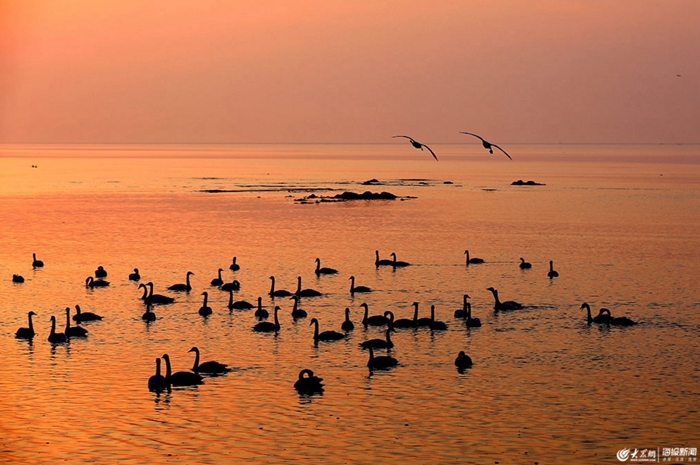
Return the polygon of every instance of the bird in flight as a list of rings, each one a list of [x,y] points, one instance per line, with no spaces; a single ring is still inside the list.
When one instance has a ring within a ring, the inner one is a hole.
[[[430,147],[424,144],[418,142],[412,138],[408,136],[404,135],[395,135],[394,138],[400,137],[409,139],[410,142],[414,148],[423,150],[424,146],[432,155],[435,159],[437,161],[439,161],[437,157]]]
[[[473,136],[481,140],[484,148],[488,149],[491,154],[493,154],[493,150],[492,147],[495,147],[504,153],[508,158],[512,160],[511,156],[504,150],[499,146],[495,144],[493,144],[487,141],[480,136],[479,135],[467,132],[460,132],[460,133]]]

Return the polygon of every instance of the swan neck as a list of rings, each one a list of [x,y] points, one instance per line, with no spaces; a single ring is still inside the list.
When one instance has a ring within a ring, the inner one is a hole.
[[[28,314],[28,325],[30,332],[33,332],[33,326],[32,317],[32,313]]]
[[[198,370],[200,357],[199,350],[196,350],[195,353],[195,358],[193,367],[192,371],[193,371],[196,373]]]

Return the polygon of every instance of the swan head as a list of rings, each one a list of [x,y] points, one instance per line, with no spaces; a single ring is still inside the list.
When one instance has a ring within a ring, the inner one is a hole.
[[[412,305],[413,306],[417,309],[419,305],[419,303],[417,302],[413,302]]]
[[[581,305],[580,310],[586,309],[590,310],[590,307],[588,303],[585,302]]]
[[[393,322],[394,320],[394,315],[392,311],[387,311],[389,310],[385,311],[383,315],[388,319]]]
[[[194,275],[194,273],[190,271],[188,271],[187,274],[187,276]]]
[[[206,291],[205,291],[201,293],[201,295],[206,296],[208,296],[208,292]]]
[[[195,346],[193,346],[188,352],[188,353],[190,352],[194,352],[199,353],[199,349]]]
[[[493,293],[495,293],[498,291],[492,287],[488,287],[490,288],[487,288],[487,290]]]
[[[318,324],[318,320],[316,318],[312,318],[310,321],[310,325],[309,326],[313,325],[314,324]]]
[[[51,322],[55,323],[56,319],[55,316],[52,315],[50,319]]]
[[[29,313],[28,311],[28,316],[33,316],[37,315],[34,311],[30,311]]]
[[[360,307],[364,307],[365,310],[368,310],[368,305],[367,303],[364,303],[360,304]]]

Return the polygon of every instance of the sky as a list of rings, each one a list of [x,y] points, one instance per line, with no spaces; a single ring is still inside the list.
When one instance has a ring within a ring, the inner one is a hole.
[[[9,0],[0,0],[0,143],[392,143],[391,135],[408,134],[425,143],[463,143],[462,131],[476,132],[497,143],[700,143],[700,0],[342,0]]]

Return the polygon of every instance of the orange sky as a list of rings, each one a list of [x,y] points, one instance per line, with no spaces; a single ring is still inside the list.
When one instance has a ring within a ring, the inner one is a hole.
[[[649,142],[700,143],[700,5],[698,1],[597,0],[573,1],[551,0],[332,1],[324,0],[0,0],[0,143],[112,143],[391,142],[392,134],[410,134],[424,143],[465,141],[458,131],[472,131],[498,142]]]

